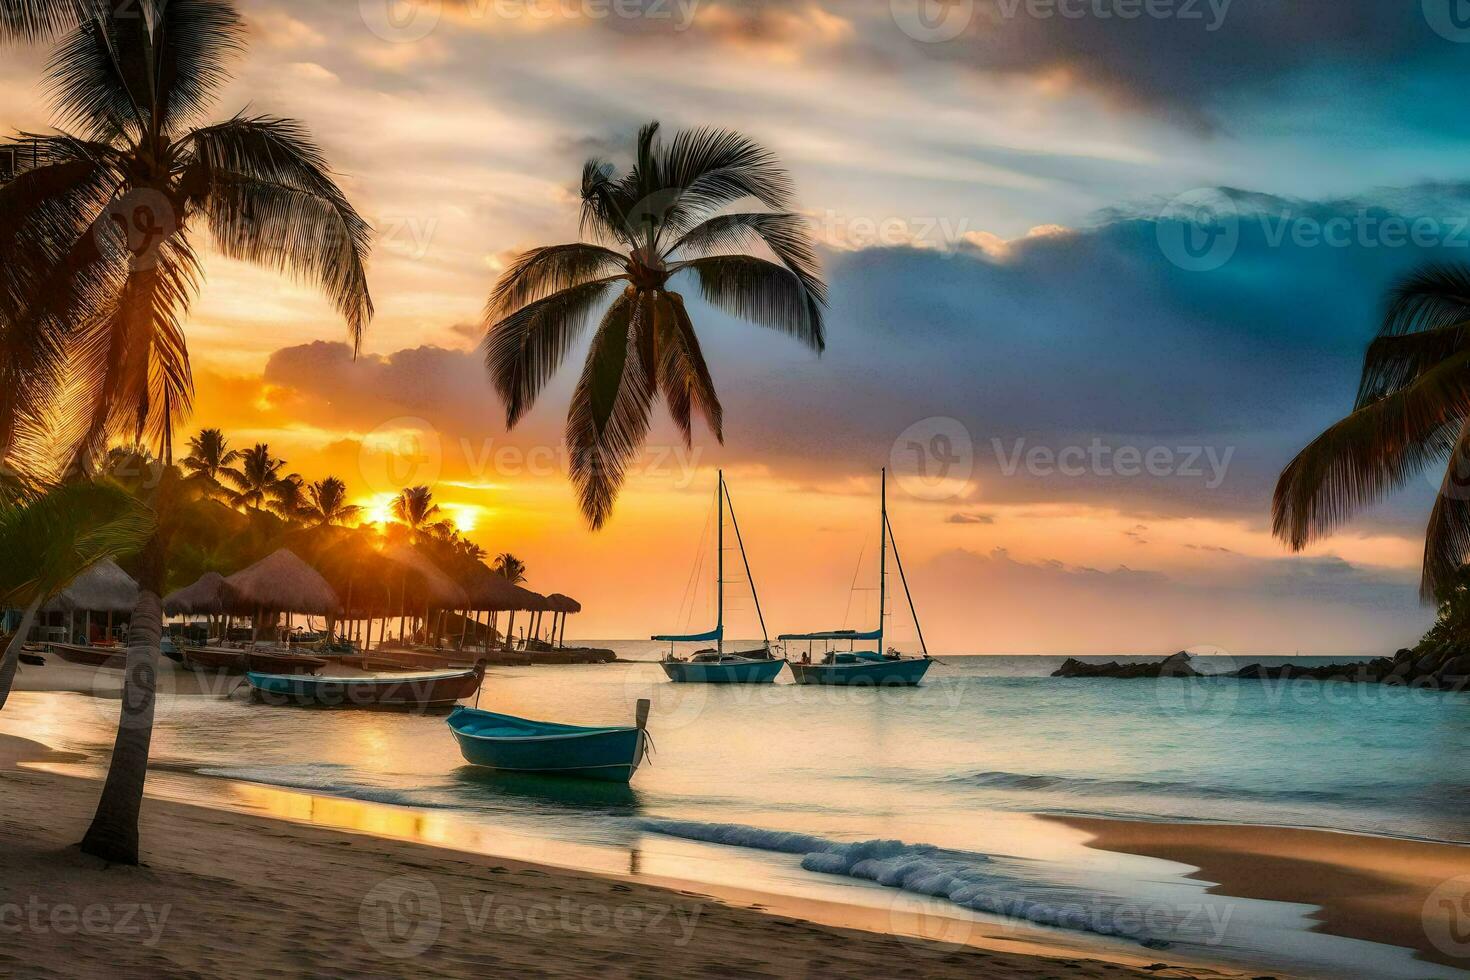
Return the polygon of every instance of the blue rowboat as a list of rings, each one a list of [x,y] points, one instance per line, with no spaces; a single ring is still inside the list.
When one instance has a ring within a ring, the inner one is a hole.
[[[475,694],[483,681],[484,667],[478,665],[472,670],[359,677],[323,677],[303,675],[269,674],[251,671],[244,675],[256,698],[274,704],[311,704],[332,707],[346,707],[417,711],[444,710]]]
[[[671,681],[683,683],[738,684],[771,683],[780,672],[786,661],[782,659],[764,658],[753,658],[737,655],[711,655],[698,655],[686,661],[672,659],[661,661],[661,665]]]
[[[928,657],[906,658],[885,657],[871,652],[842,653],[834,654],[828,663],[802,663],[794,660],[790,663],[796,683],[804,685],[834,685],[888,687],[918,686],[933,661]]]
[[[647,748],[646,723],[650,702],[645,698],[637,701],[636,724],[630,727],[584,727],[537,721],[460,706],[446,719],[469,763],[503,772],[532,773],[627,783],[642,762]]]

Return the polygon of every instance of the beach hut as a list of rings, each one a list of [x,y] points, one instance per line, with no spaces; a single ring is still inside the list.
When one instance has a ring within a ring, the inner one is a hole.
[[[341,602],[329,583],[317,571],[288,549],[282,548],[265,558],[225,579],[221,589],[225,612],[254,616],[254,637],[258,639],[260,623],[266,613],[302,613],[314,615],[333,616],[341,611]]]
[[[77,613],[82,613],[85,633],[88,643],[92,642],[92,614],[106,614],[105,638],[111,641],[114,615],[129,616],[137,604],[139,595],[138,583],[111,559],[105,559],[90,566],[40,608],[42,613],[65,617],[66,642],[73,642],[76,632]]]
[[[547,596],[547,600],[553,612],[552,634],[555,638],[555,646],[560,647],[564,646],[564,638],[566,618],[568,614],[581,613],[582,607],[577,600],[560,593],[553,593]],[[556,616],[560,615],[560,629],[558,634]]]
[[[469,598],[469,604],[466,608],[473,612],[487,612],[489,616],[485,641],[485,648],[487,653],[497,629],[499,612],[511,612],[511,620],[505,634],[507,650],[513,634],[514,614],[518,610],[534,609],[540,597],[515,585],[477,560],[465,563],[461,581]]]
[[[167,616],[204,617],[212,625],[218,616],[221,621],[220,636],[225,634],[223,619],[225,611],[224,578],[219,572],[207,572],[193,583],[168,594],[163,601],[163,611]]]
[[[404,621],[411,601],[415,609],[423,608],[426,635],[425,640],[431,635],[437,636],[437,630],[431,630],[432,613],[450,610],[468,608],[469,597],[465,589],[421,551],[411,546],[401,543],[388,546],[382,553],[384,558],[401,566],[400,605],[400,640],[405,637]]]

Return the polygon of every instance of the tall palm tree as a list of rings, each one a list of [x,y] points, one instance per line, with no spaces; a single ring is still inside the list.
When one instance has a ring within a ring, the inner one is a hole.
[[[1281,473],[1274,495],[1274,531],[1295,551],[1324,536],[1428,467],[1446,465],[1427,527],[1421,578],[1421,597],[1432,602],[1470,556],[1470,266],[1432,266],[1411,274],[1391,291],[1380,332],[1367,348],[1354,410],[1306,446]]]
[[[8,255],[0,280],[0,343],[17,357],[0,392],[0,432],[35,421],[38,406],[50,406],[83,448],[93,452],[115,434],[156,445],[169,463],[171,427],[189,408],[193,392],[183,323],[200,281],[199,234],[204,228],[224,255],[278,269],[322,287],[346,319],[356,344],[373,312],[364,272],[371,230],[348,203],[303,124],[289,119],[240,115],[215,125],[202,124],[233,55],[244,45],[244,26],[229,0],[138,0],[108,6],[65,37],[47,70],[66,133],[30,137],[42,162],[0,187],[0,246]],[[62,369],[81,395],[56,402],[57,378]]]
[[[231,504],[245,509],[262,510],[275,501],[279,500],[282,493],[281,484],[289,478],[283,471],[287,463],[284,459],[273,457],[267,444],[259,443],[239,453],[239,467],[224,472],[225,479],[235,488],[228,494]]]
[[[38,494],[0,503],[0,605],[24,609],[21,622],[0,659],[0,709],[5,705],[16,673],[20,649],[42,604],[94,563],[138,552],[154,532],[153,514],[130,493],[116,483],[82,481],[51,487]]]
[[[524,562],[509,552],[505,552],[496,557],[493,567],[493,571],[513,584],[519,585],[526,580],[526,566]]]
[[[230,466],[241,458],[241,452],[229,448],[228,442],[221,429],[208,427],[189,440],[189,453],[180,463],[182,469],[192,477],[202,481],[214,492],[223,491],[222,478],[228,473],[236,473]]]
[[[345,482],[335,477],[328,477],[310,485],[307,494],[308,501],[304,514],[305,518],[318,525],[346,524],[360,517],[362,507],[347,502],[347,488]]]
[[[442,509],[433,502],[431,489],[425,486],[404,488],[392,502],[391,511],[393,518],[406,528],[410,540],[414,542],[447,538],[453,529],[449,522],[441,519]]]
[[[820,353],[824,346],[825,286],[804,220],[792,210],[791,178],[768,151],[739,133],[716,129],[684,130],[663,144],[656,121],[639,131],[634,167],[620,176],[600,158],[585,162],[581,184],[583,242],[537,248],[520,255],[498,280],[487,306],[486,368],[505,406],[507,427],[512,429],[532,405],[594,313],[607,302],[571,402],[566,427],[572,477],[584,515],[595,530],[608,518],[628,464],[645,439],[655,398],[661,392],[687,443],[692,440],[692,415],[696,410],[722,442],[722,409],[682,294],[669,288],[674,278],[688,273],[707,302],[731,314],[789,334]],[[721,209],[751,197],[767,210],[721,213]],[[731,250],[753,245],[765,249],[776,261]]]
[[[0,432],[11,451],[14,433],[53,418],[87,457],[118,433],[156,446],[169,463],[172,426],[188,409],[193,387],[183,325],[201,275],[196,252],[201,225],[224,255],[276,269],[321,287],[344,317],[357,344],[373,313],[364,270],[371,233],[337,186],[326,162],[302,124],[283,118],[241,115],[213,125],[200,124],[244,39],[243,25],[230,0],[131,0],[101,5],[64,38],[47,71],[67,133],[34,137],[39,161],[0,190]],[[132,619],[118,734],[99,806],[81,848],[115,863],[137,863],[140,810],[152,729],[154,677],[161,633],[161,600],[171,528],[168,510],[188,494],[173,466],[148,493],[160,527],[138,558],[140,598]],[[18,16],[7,22],[7,33],[31,36],[52,29],[46,20]],[[63,8],[43,0],[0,0],[11,11]]]

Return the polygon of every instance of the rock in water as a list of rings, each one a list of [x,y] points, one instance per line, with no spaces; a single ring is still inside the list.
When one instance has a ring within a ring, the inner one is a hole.
[[[1151,663],[1138,662],[1125,664],[1114,661],[1096,665],[1084,663],[1071,657],[1050,676],[1056,677],[1074,678],[1152,679],[1162,677],[1203,677],[1193,666],[1188,652],[1181,651],[1159,662]]]

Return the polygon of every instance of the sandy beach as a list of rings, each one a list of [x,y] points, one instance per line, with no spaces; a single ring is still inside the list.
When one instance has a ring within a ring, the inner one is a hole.
[[[1212,893],[1319,906],[1320,932],[1414,949],[1421,960],[1465,970],[1470,967],[1470,958],[1450,956],[1431,940],[1437,906],[1431,900],[1455,879],[1470,875],[1470,846],[1277,827],[1141,822],[1059,817],[1059,822],[1091,834],[1093,847],[1181,862],[1199,869],[1192,877],[1216,883]],[[1463,901],[1464,887],[1454,893]]]
[[[154,799],[144,808],[145,868],[105,867],[69,846],[81,835],[97,793],[94,782],[25,768],[23,762],[66,761],[71,758],[24,739],[0,737],[0,785],[8,813],[0,836],[0,927],[20,940],[0,943],[0,972],[31,977],[115,976],[153,970],[170,975],[280,976],[291,973],[575,976],[600,975],[1044,977],[1230,977],[1235,973],[1169,967],[1145,958],[1133,965],[960,946],[799,921],[697,894]]]

